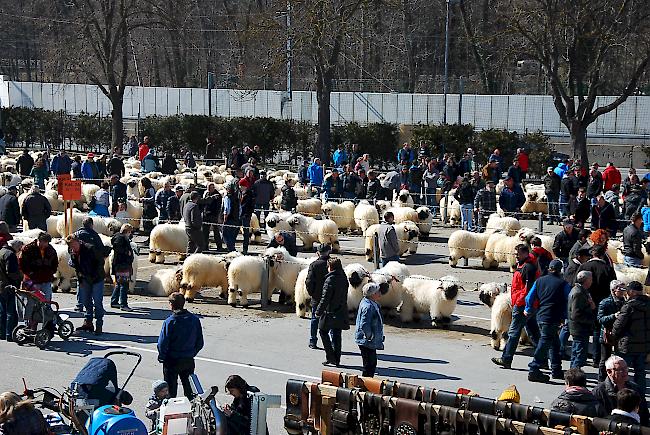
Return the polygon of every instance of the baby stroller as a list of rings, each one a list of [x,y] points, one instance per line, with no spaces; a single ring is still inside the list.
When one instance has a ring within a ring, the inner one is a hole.
[[[45,348],[56,332],[64,340],[68,340],[74,331],[74,325],[68,320],[68,316],[63,314],[59,314],[59,306],[56,302],[46,300],[43,293],[38,289],[32,286],[32,290],[28,289],[15,289],[16,295],[16,302],[18,310],[20,324],[12,331],[12,338],[17,344],[21,345],[31,340],[41,349]]]

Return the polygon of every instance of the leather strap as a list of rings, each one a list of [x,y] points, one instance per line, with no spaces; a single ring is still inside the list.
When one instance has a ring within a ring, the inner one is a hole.
[[[322,398],[318,384],[311,384],[310,405],[310,412],[309,416],[315,430],[320,432],[321,420],[321,412]]]
[[[511,410],[510,417],[513,420],[525,423],[529,422],[530,412],[530,408],[526,405],[515,403],[511,403]]]
[[[395,405],[395,428],[394,430],[395,434],[404,435],[417,435],[419,432],[419,406],[420,402],[413,400],[401,398],[397,398]]]
[[[547,426],[551,428],[558,426],[566,427],[571,425],[571,414],[558,411],[551,410],[548,417],[548,421]]]
[[[540,431],[539,425],[531,423],[526,423],[524,426],[523,435],[538,435]]]
[[[361,378],[363,384],[363,388],[367,391],[376,394],[381,394],[382,388],[383,380],[374,378],[366,377]]]
[[[436,390],[435,400],[435,404],[450,407],[456,407],[457,401],[457,394],[453,392],[446,391],[440,390]]]
[[[436,426],[437,412],[436,414],[433,407],[433,403],[426,403],[425,406],[425,415],[424,413],[425,421],[423,431],[424,435],[432,435],[436,433]]]
[[[288,433],[302,433],[302,428],[307,421],[309,414],[309,393],[303,381],[299,380],[289,379],[286,385],[286,398],[287,408],[284,420]]]
[[[424,402],[428,403],[432,403],[434,402],[435,394],[435,389],[430,387],[421,387],[421,392],[422,396],[421,401]]]
[[[543,408],[537,407],[530,407],[530,418],[526,421],[528,422],[539,425],[546,425],[546,415]]]
[[[438,421],[439,425],[450,427],[451,427],[454,432],[456,431],[457,422],[458,418],[458,409],[454,407],[445,406],[441,406],[439,412],[439,416]]]
[[[419,400],[418,396],[422,397],[421,396],[420,387],[416,385],[408,384],[404,383],[400,383],[397,389],[396,394],[397,397],[402,398],[414,400]]]
[[[596,432],[605,432],[609,431],[613,432],[616,428],[616,423],[608,419],[593,417],[592,420],[592,425]]]
[[[382,385],[382,390],[381,392],[383,395],[392,396],[395,394],[395,390],[396,384],[394,381],[385,380]]]
[[[496,401],[491,399],[474,396],[469,398],[468,409],[473,412],[477,412],[483,414],[496,415]]]
[[[470,398],[471,396],[465,394],[461,394],[457,396],[457,406],[459,409],[466,410],[469,404]]]
[[[505,401],[496,401],[496,414],[498,417],[507,418],[510,416],[510,403]]]
[[[341,387],[343,383],[343,378],[342,373],[335,371],[326,370],[322,370],[321,378],[323,383],[328,383],[332,385],[337,387]]]
[[[492,415],[479,413],[477,417],[479,432],[479,434],[486,435],[497,435],[497,427],[498,417]]]
[[[381,395],[370,393],[364,395],[361,405],[361,422],[363,430],[363,434],[368,435],[379,435],[386,434],[387,432],[384,427],[384,423],[386,414],[383,399]]]

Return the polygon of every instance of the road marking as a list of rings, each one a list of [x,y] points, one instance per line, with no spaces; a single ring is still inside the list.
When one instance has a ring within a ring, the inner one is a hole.
[[[196,356],[195,360],[211,363],[226,365],[243,368],[247,368],[260,371],[286,375],[303,379],[321,380],[321,378],[308,375],[290,372],[282,370],[264,367],[251,364],[227,361],[204,357],[200,357]],[[157,350],[150,349],[105,341],[85,339],[81,339],[81,340],[92,344],[105,345],[124,348],[149,353],[158,354]]]
[[[14,358],[24,360],[36,362],[49,363],[50,361],[34,358],[30,357],[26,357],[13,354],[9,354],[9,356]]]
[[[457,317],[474,319],[478,320],[491,321],[491,319],[487,318],[479,317],[468,315],[463,315],[455,313],[452,314]]]

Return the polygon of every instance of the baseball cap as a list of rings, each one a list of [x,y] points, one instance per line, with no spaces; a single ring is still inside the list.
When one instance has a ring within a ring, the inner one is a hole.
[[[563,220],[563,225],[569,225],[573,226],[574,224],[573,220],[572,220],[568,218],[567,218]]]
[[[94,158],[94,153],[88,153],[87,156],[87,158]]]
[[[643,286],[640,282],[636,281],[631,281],[631,282],[627,284],[627,290],[630,291],[643,292]]]
[[[317,251],[318,253],[323,254],[331,252],[331,247],[329,244],[323,243],[318,246]]]
[[[175,186],[175,191],[184,191],[185,189],[183,185],[178,184],[178,185]]]
[[[549,270],[560,271],[562,270],[564,265],[561,259],[555,259],[551,261],[549,265]]]

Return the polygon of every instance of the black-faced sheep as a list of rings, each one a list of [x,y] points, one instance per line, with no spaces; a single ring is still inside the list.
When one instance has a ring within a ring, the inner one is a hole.
[[[444,276],[437,280],[433,280],[427,277],[419,275],[412,275],[404,280],[403,285],[404,289],[403,300],[400,312],[402,321],[409,322],[415,320],[419,320],[419,315],[429,313],[434,327],[439,327],[448,328],[451,322],[451,314],[455,311],[460,284],[458,278],[451,276]]]

